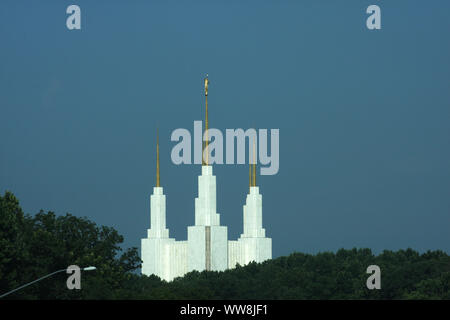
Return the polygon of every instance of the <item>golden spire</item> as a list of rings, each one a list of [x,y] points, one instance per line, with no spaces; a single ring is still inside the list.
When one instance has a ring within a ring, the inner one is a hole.
[[[205,96],[205,102],[206,106],[205,117],[205,127],[206,137],[206,141],[204,141],[204,147],[203,151],[207,150],[206,151],[205,159],[203,161],[203,155],[202,158],[203,165],[208,165],[208,154],[209,152],[208,147],[208,143],[209,139],[207,131],[208,131],[208,86],[209,82],[208,78],[208,74],[207,73],[205,80],[204,78]]]
[[[156,187],[160,187],[160,176],[159,159],[159,131],[157,128],[157,141],[156,152],[157,156],[156,171]]]
[[[249,191],[252,185],[252,177],[251,164],[249,164]]]
[[[255,141],[253,141],[253,186],[256,186],[256,158],[255,145]]]

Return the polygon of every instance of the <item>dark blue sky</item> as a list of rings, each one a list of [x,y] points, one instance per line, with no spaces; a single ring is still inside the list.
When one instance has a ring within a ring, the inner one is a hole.
[[[173,165],[170,160],[170,133],[177,128],[193,129],[193,120],[202,120],[204,112],[203,77],[209,72],[210,127],[220,128],[280,128],[280,169],[278,175],[258,177],[263,199],[263,222],[267,235],[273,238],[273,257],[297,251],[314,252],[356,247],[369,247],[376,251],[411,247],[418,250],[439,249],[450,251],[450,28],[450,1],[335,1],[196,1],[191,5],[168,1],[4,1],[0,4],[0,193],[10,189],[18,196],[25,211],[33,214],[41,209],[87,217],[97,223],[115,227],[126,239],[125,246],[138,246],[149,225],[149,196],[155,181],[155,132],[159,125],[161,146],[161,181],[167,196],[167,221],[171,236],[186,240],[186,226],[194,224],[194,201],[200,165]],[[228,226],[230,240],[237,238],[242,231],[242,207],[248,187],[248,166],[215,166],[221,223]],[[366,27],[366,8],[372,4],[380,5],[382,12],[382,30],[370,32]],[[82,12],[82,31],[69,31],[66,27],[66,7],[78,3]]]

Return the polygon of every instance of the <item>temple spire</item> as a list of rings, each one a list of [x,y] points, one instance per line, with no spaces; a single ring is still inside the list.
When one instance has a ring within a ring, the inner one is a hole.
[[[156,158],[157,156],[156,163],[156,187],[160,187],[160,175],[159,158],[159,131],[157,128],[157,137],[156,154]]]
[[[252,184],[255,188],[256,184],[256,155],[255,148],[256,150],[255,143],[256,142],[253,142],[253,182]]]
[[[202,161],[203,165],[208,165],[208,152],[209,154],[208,145],[209,140],[208,133],[208,86],[209,82],[208,78],[208,74],[207,74],[205,79],[204,80],[205,100],[206,109],[205,110],[205,124],[206,140],[204,143],[204,147],[203,151],[207,150],[206,151],[206,154],[204,155],[205,159],[204,160],[202,155]]]
[[[251,162],[249,165],[249,192],[251,187],[252,185],[252,175],[251,166]]]

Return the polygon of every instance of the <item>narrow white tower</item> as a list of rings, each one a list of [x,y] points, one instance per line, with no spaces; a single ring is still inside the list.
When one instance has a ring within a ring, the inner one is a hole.
[[[157,135],[157,146],[156,185],[153,189],[153,193],[150,198],[150,229],[147,230],[147,238],[142,239],[141,244],[142,274],[149,275],[154,274],[163,279],[167,279],[170,278],[169,257],[169,243],[175,239],[169,239],[169,231],[166,227],[166,200],[163,189],[160,185],[159,160],[159,138]]]
[[[205,81],[205,99],[206,103],[205,124],[206,140],[204,144],[202,160],[202,173],[198,179],[198,196],[195,200],[195,226],[188,226],[188,271],[196,270],[198,271],[209,270],[222,271],[228,268],[228,238],[226,226],[220,226],[220,216],[216,211],[216,178],[213,174],[212,166],[208,162],[208,138],[207,134],[208,130],[208,79],[206,76]]]
[[[250,180],[249,193],[246,198],[246,203],[243,207],[243,235],[242,233],[239,240],[242,244],[242,252],[241,263],[246,264],[252,261],[261,262],[272,258],[272,239],[265,236],[265,230],[262,223],[262,196],[259,192],[259,188],[256,184],[256,162],[254,156],[253,165],[253,176],[250,168]]]
[[[153,189],[153,193],[150,198],[151,217],[151,221],[150,228],[148,231],[148,238],[169,238],[169,232],[166,228],[166,201],[165,196],[163,193],[163,189],[160,185],[160,178],[159,155],[159,135],[157,131],[157,141],[156,152],[157,156],[156,167],[156,185]]]
[[[251,186],[249,193],[246,198],[246,203],[243,207],[243,233],[240,238],[265,238],[265,230],[262,226],[262,196],[259,192],[259,186]]]

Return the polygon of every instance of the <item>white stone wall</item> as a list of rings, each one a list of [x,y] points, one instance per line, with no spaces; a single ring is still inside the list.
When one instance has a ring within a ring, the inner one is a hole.
[[[237,263],[241,264],[242,258],[242,247],[241,242],[240,242],[236,240],[232,240],[228,241],[228,268],[230,269],[236,267]]]
[[[187,261],[187,266],[188,272],[195,270],[200,271],[205,270],[206,261],[205,259],[206,255],[205,232],[205,226],[189,226],[188,228]]]
[[[141,258],[142,262],[141,269],[141,273],[145,275],[155,274],[156,270],[156,264],[157,262],[155,258],[155,250],[151,248],[151,244],[148,238],[143,238],[145,239],[141,239]]]
[[[228,267],[228,235],[226,226],[211,226],[211,271],[225,271]]]
[[[227,269],[228,265],[228,242],[227,227],[224,226],[190,226],[188,229],[188,258],[187,262],[188,266],[188,271],[194,271],[192,270],[202,271],[206,269],[208,254],[210,261],[210,271],[222,271]],[[210,253],[207,252],[206,233],[206,227],[210,228]]]
[[[187,241],[175,241],[170,244],[170,250],[169,248],[170,256],[169,265],[170,273],[166,280],[167,281],[172,281],[174,278],[182,276],[188,272],[187,265]]]
[[[141,246],[142,244],[142,274],[147,275],[153,274],[167,281],[172,281],[174,278],[182,276],[187,272],[187,241],[176,241],[171,238],[164,239],[158,238],[151,239],[150,237],[146,239],[142,239]]]
[[[253,261],[259,263],[272,258],[272,239],[264,237],[265,238],[241,238],[237,241],[240,243],[241,249],[240,247],[241,253],[240,260],[237,262],[241,265],[245,265]]]
[[[166,227],[166,200],[162,187],[154,187],[150,200],[151,215],[150,222],[151,227],[147,233],[147,238],[141,240],[142,274],[148,275],[153,274],[168,282],[193,270],[202,271],[208,268],[214,271],[222,271],[228,268],[234,268],[236,264],[245,265],[252,261],[261,262],[272,258],[272,239],[265,237],[265,230],[262,226],[262,198],[258,187],[251,187],[243,209],[243,232],[237,241],[228,241],[228,232],[226,226],[220,226],[220,216],[216,211],[216,178],[212,173],[212,166],[202,166],[202,174],[199,178],[198,196],[195,200],[195,225],[188,227],[188,241],[177,241],[169,237],[169,231]]]
[[[228,241],[228,268],[235,268],[237,263],[242,266],[246,265],[253,261],[260,263],[267,260],[272,259],[272,239],[266,237],[256,238],[241,238],[236,241]]]
[[[167,258],[168,246],[169,243],[174,241],[174,239],[164,238],[147,238],[141,240],[141,258],[143,262],[142,265],[142,274],[148,275],[153,274],[158,276],[163,279],[168,277],[167,267],[170,262]]]

